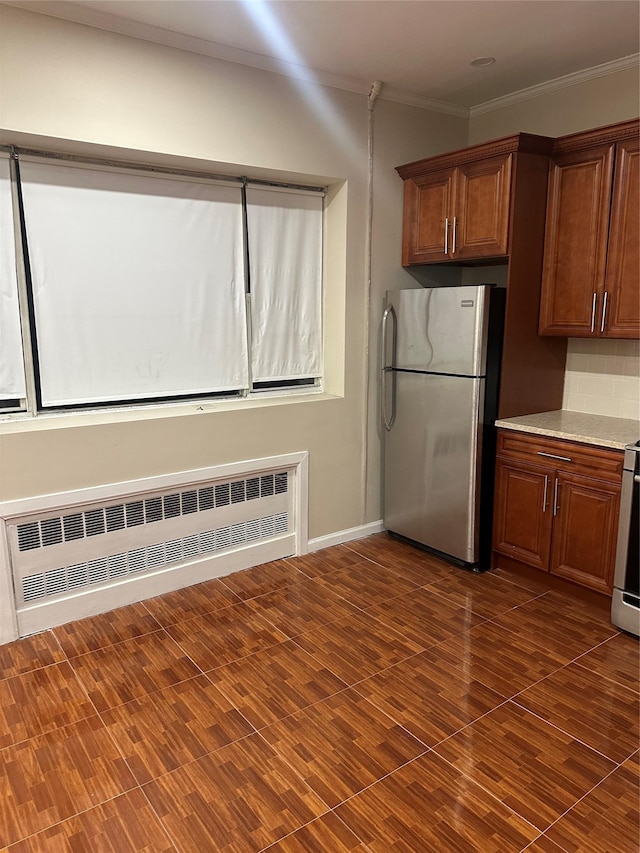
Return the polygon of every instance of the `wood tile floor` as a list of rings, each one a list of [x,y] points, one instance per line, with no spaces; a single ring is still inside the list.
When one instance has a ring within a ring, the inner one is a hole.
[[[474,576],[381,534],[302,557],[278,561],[56,629],[0,647],[0,851],[15,853],[170,853],[251,853],[356,853],[509,853],[637,853],[639,846],[639,642],[610,626],[606,605],[584,603],[549,588],[543,575],[532,581],[502,571]]]

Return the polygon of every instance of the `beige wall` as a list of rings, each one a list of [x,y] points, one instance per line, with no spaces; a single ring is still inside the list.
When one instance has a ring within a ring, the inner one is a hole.
[[[566,88],[473,118],[470,122],[469,141],[475,143],[521,131],[553,136],[560,136],[637,117],[640,111],[640,79],[637,68],[623,71]],[[637,342],[569,339],[563,405],[569,410],[636,419],[640,418],[640,358]]]
[[[0,123],[4,139],[77,152],[89,151],[149,162],[169,162],[168,156],[188,166],[239,167],[249,175],[311,175],[334,183],[337,194],[330,206],[331,246],[327,267],[326,350],[333,398],[237,410],[202,412],[131,420],[91,423],[61,417],[42,428],[23,431],[0,425],[0,499],[10,499],[303,450],[310,451],[310,537],[314,538],[380,519],[379,452],[374,426],[367,430],[366,234],[367,230],[367,97],[326,87],[299,84],[284,77],[0,5]],[[374,263],[375,267],[374,326],[383,289],[401,285],[406,277],[400,266],[401,182],[392,167],[407,160],[466,144],[467,122],[381,101],[376,106],[376,129],[380,142],[376,163]],[[368,480],[370,500],[367,507],[362,490]]]

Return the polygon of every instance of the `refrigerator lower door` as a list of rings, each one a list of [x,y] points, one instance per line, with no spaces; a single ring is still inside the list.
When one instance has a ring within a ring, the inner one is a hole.
[[[396,398],[396,417],[392,430],[385,432],[384,453],[384,524],[387,529],[471,565],[478,561],[480,468],[481,464],[481,434],[480,414],[483,408],[484,379],[454,377],[396,371],[393,375]]]

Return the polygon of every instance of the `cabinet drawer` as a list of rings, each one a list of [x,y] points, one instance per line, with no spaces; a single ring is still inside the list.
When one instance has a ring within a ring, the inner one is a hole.
[[[532,434],[508,430],[498,430],[497,454],[505,458],[548,465],[558,470],[562,470],[572,473],[578,473],[619,484],[622,475],[623,451],[615,450]]]

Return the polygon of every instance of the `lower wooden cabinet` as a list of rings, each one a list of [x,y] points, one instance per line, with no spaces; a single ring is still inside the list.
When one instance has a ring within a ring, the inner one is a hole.
[[[623,453],[618,451],[510,431],[500,430],[498,434],[494,519],[493,550],[520,562],[604,593],[612,592]]]
[[[496,471],[493,549],[527,564],[546,571],[548,566],[550,552],[552,517],[548,501],[549,484],[553,471],[525,463],[513,462],[499,458]]]

